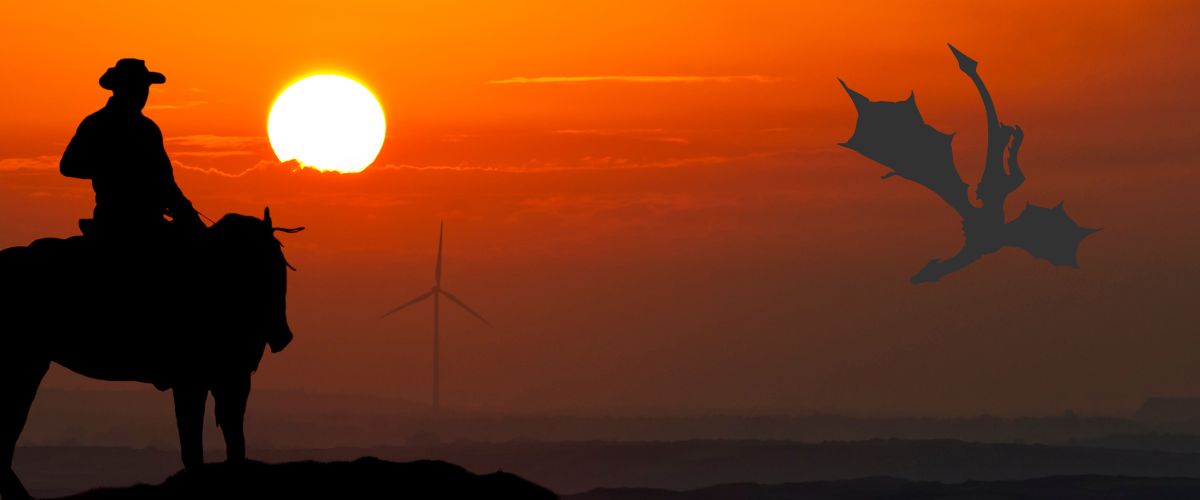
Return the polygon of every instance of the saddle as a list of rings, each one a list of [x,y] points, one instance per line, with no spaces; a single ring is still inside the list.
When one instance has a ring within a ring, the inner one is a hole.
[[[201,242],[206,233],[207,227],[202,224],[194,225],[159,218],[136,222],[104,223],[96,219],[79,219],[78,224],[83,238],[90,242],[98,244],[97,250],[109,250],[118,248],[123,252],[135,251],[139,248],[150,251],[160,252],[165,251],[173,256],[183,253],[192,253]]]
[[[165,221],[151,225],[104,224],[94,219],[79,219],[79,225],[82,235],[36,245],[33,257],[37,266],[47,273],[59,275],[63,282],[73,282],[74,286],[91,289],[96,295],[92,300],[99,302],[116,299],[141,303],[159,309],[174,309],[176,302],[189,300],[206,276],[205,266],[197,257],[208,252],[207,228],[186,230],[181,225]]]

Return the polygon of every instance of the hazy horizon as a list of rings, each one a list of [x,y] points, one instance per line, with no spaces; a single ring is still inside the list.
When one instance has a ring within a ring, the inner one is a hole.
[[[656,418],[729,417],[793,417],[826,416],[871,419],[905,419],[912,418],[949,419],[985,417],[1008,418],[1038,418],[1077,415],[1083,417],[1131,417],[1150,399],[1182,399],[1200,402],[1200,398],[1167,394],[1147,395],[1129,407],[1103,412],[1080,412],[1072,408],[1049,409],[1041,412],[1014,412],[1010,413],[989,411],[971,412],[840,412],[830,408],[740,407],[647,407],[637,408],[567,407],[506,411],[460,405],[442,406],[440,415],[446,417],[476,416],[493,418],[516,417]],[[367,414],[425,415],[433,417],[431,402],[371,392],[324,391],[305,388],[259,388],[251,398],[250,413],[254,413],[258,402],[265,397],[287,396],[299,402],[310,401],[310,405],[304,407],[302,413],[326,412],[339,413],[366,408],[370,409]],[[68,373],[62,376],[67,381],[61,385],[43,388],[38,394],[51,394],[61,403],[82,395],[81,400],[102,402],[105,395],[128,396],[169,401],[170,394],[142,384],[97,382]],[[336,400],[354,402],[355,406],[348,408],[325,405]]]

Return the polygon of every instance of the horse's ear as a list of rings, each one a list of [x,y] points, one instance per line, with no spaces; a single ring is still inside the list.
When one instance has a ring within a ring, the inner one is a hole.
[[[272,225],[269,206],[264,209],[264,215],[263,219],[265,224],[269,227]]]

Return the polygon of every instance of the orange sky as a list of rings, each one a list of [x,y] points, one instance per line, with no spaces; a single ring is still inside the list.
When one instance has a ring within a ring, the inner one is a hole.
[[[7,6],[0,33],[5,52],[0,98],[0,245],[22,245],[37,237],[73,235],[75,220],[91,213],[90,186],[57,175],[57,159],[81,119],[105,103],[96,78],[119,57],[138,57],[168,76],[145,112],[162,127],[181,187],[205,214],[258,213],[268,203],[279,224],[309,226],[308,232],[284,237],[289,258],[301,271],[292,276],[289,305],[298,340],[282,355],[268,357],[256,380],[258,386],[381,394],[428,400],[431,325],[425,305],[380,322],[377,315],[429,287],[438,220],[447,224],[445,285],[500,326],[489,331],[455,309],[445,311],[443,401],[448,406],[510,412],[837,411],[863,413],[1019,413],[1125,411],[1151,395],[1200,395],[1192,301],[1200,290],[1200,226],[1190,203],[1197,179],[1197,7],[1192,3],[1074,2],[919,2],[810,5],[742,0],[735,2],[336,2],[206,2],[203,6],[137,2]],[[1105,227],[1080,250],[1081,270],[1055,268],[1012,249],[991,256],[933,286],[912,287],[907,280],[925,261],[953,254],[961,240],[954,214],[926,191],[900,180],[879,181],[882,168],[835,145],[851,134],[856,116],[836,77],[875,99],[901,99],[914,89],[927,122],[957,134],[956,153],[964,179],[974,182],[982,165],[983,113],[973,86],[958,70],[944,43],[952,42],[977,60],[1005,121],[1022,124],[1028,135],[1021,159],[1030,181],[1010,199],[1013,212],[1027,201],[1065,205],[1082,225]],[[377,94],[388,117],[388,139],[375,165],[355,176],[296,171],[276,163],[264,136],[272,98],[297,78],[323,70],[354,76]],[[97,386],[56,368],[47,386]],[[563,83],[552,77],[604,77]]]

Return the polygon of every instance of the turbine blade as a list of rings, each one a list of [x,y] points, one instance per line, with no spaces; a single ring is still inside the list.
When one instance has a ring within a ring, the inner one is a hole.
[[[439,289],[440,292],[453,302],[455,303],[477,318],[489,327],[493,326],[490,322],[481,316],[480,314],[473,310],[462,301],[451,293],[443,289]]]
[[[394,308],[386,313],[380,316],[380,320],[381,319],[428,298],[434,293],[434,290],[430,290],[399,306]]]
[[[435,284],[440,285],[440,281],[442,272],[442,250],[443,234],[444,222],[439,222],[439,237],[437,255],[435,267]]]

